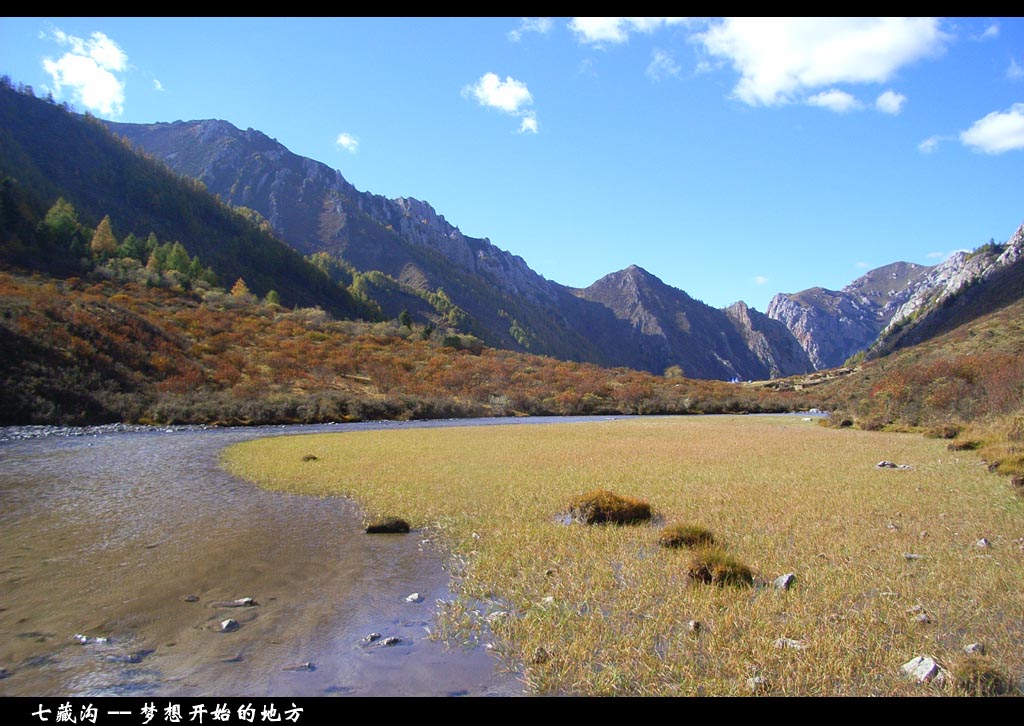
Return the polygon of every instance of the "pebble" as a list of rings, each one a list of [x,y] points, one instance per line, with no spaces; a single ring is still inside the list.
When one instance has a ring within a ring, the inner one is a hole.
[[[0,442],[4,442],[55,436],[66,437],[91,436],[114,433],[164,432],[209,430],[217,427],[206,425],[153,426],[132,424],[117,423],[110,424],[87,426],[62,426],[44,425],[14,426],[0,427]]]
[[[412,593],[405,598],[405,601],[411,603],[419,603],[423,601],[423,596],[418,593]]]

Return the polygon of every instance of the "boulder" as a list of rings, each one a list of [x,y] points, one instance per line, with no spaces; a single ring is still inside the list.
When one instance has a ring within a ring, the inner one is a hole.
[[[774,589],[781,590],[789,590],[795,582],[796,578],[794,573],[787,573],[778,577],[773,581],[772,586]]]

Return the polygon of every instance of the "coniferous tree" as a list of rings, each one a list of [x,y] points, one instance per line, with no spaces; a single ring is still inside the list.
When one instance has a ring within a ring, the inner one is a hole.
[[[112,231],[110,218],[107,214],[101,221],[96,230],[92,238],[90,246],[95,257],[102,258],[106,258],[116,254],[118,247],[118,242]]]

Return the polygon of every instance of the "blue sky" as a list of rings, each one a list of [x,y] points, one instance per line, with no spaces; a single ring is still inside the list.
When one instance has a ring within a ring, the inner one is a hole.
[[[519,256],[549,280],[580,287],[633,263],[718,308],[740,299],[764,312],[772,295],[819,285],[836,290],[871,268],[901,260],[933,265],[954,250],[1007,239],[1024,220],[1024,18],[797,19],[643,18],[46,18],[0,18],[0,73],[102,118],[135,123],[213,118],[261,130],[294,151],[338,169],[361,191],[427,200],[450,222]]]

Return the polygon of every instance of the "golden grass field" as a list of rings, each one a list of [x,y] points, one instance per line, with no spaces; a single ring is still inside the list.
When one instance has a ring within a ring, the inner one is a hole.
[[[236,445],[224,454],[226,468],[265,487],[320,496],[345,495],[359,502],[369,517],[397,514],[449,550],[459,598],[437,604],[437,633],[451,642],[487,642],[509,667],[520,670],[529,693],[581,695],[947,695],[960,692],[953,686],[920,685],[906,680],[899,667],[917,655],[931,655],[954,675],[964,666],[963,646],[980,641],[987,651],[983,662],[1007,679],[1017,694],[1024,672],[1024,503],[1006,478],[989,473],[974,452],[950,452],[943,441],[917,435],[830,429],[794,416],[647,417],[564,424],[371,431],[261,439]],[[684,574],[694,552],[657,546],[661,527],[677,522],[706,526],[728,553],[755,571],[756,587],[722,587],[689,582]],[[563,524],[558,517],[574,497],[597,488],[649,501],[654,520],[634,526]],[[771,588],[773,579],[791,571],[797,579],[788,592]],[[880,459],[908,465],[911,469],[877,469]]]

